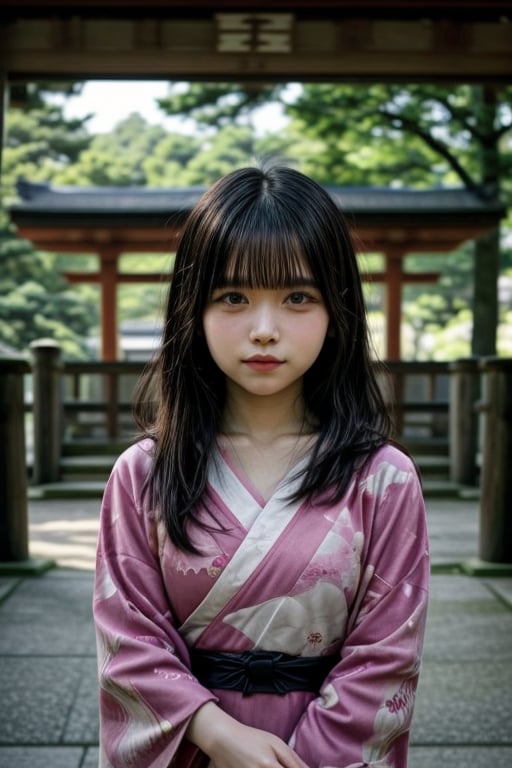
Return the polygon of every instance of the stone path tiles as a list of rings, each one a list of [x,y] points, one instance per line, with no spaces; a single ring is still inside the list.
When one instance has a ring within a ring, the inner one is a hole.
[[[444,747],[436,748],[414,747],[410,749],[409,768],[510,768],[512,764],[512,747],[503,748],[487,747]]]
[[[35,747],[29,748],[22,746],[15,747],[0,747],[0,768],[83,768],[84,752],[83,748],[63,747]],[[97,768],[97,761],[96,764],[92,764],[87,768]]]
[[[8,598],[0,607],[0,618],[2,625],[0,636],[0,654],[52,656],[94,654],[94,633],[92,621],[92,575],[76,575],[71,571],[64,577],[63,572],[51,571],[43,579],[20,579]]]
[[[0,577],[0,768],[97,768],[98,750],[97,694],[95,648],[91,609],[95,529],[97,525],[97,503],[53,503],[55,507],[31,502],[32,540],[42,553],[59,560],[60,567],[37,578]],[[422,672],[412,733],[409,768],[508,768],[512,763],[512,578],[480,578],[463,575],[434,573],[431,580],[431,595]],[[440,564],[475,556],[477,545],[477,509],[474,503],[440,499],[427,502],[433,559]]]
[[[0,579],[0,595],[7,595],[0,607],[0,767],[13,768],[44,766],[48,768],[84,768],[88,746],[95,748],[98,741],[95,644],[91,610],[92,588],[92,574],[87,572],[56,570],[35,579]]]
[[[512,742],[512,606],[508,601],[512,580],[482,580],[454,575],[448,576],[434,575],[431,579],[431,600],[426,632],[424,656],[411,739],[413,746],[411,768],[424,768],[442,765],[448,768],[477,768],[481,765],[487,768],[511,765]]]

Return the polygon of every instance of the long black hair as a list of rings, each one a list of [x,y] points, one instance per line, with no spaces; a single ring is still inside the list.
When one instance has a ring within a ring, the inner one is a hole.
[[[164,519],[170,538],[181,548],[194,551],[188,528],[207,487],[207,467],[225,403],[225,378],[210,356],[202,330],[203,312],[214,288],[226,283],[265,288],[278,288],[291,284],[305,262],[321,292],[329,314],[330,328],[319,356],[304,377],[304,398],[306,409],[318,426],[318,436],[298,494],[313,499],[319,495],[334,502],[342,497],[353,475],[376,449],[389,439],[391,429],[388,414],[371,365],[365,306],[355,252],[345,219],[327,190],[308,177],[288,167],[275,166],[267,169],[243,168],[224,176],[204,194],[186,221],[177,250],[173,278],[169,290],[162,341],[158,354],[142,379],[134,408],[136,420],[143,434],[154,439],[153,463],[148,485],[152,501]],[[151,395],[156,405],[153,411],[146,406]]]

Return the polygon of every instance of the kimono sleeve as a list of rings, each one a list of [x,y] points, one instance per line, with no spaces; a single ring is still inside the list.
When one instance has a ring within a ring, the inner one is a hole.
[[[340,660],[328,676],[317,698],[311,702],[292,735],[290,743],[310,768],[406,768],[409,735],[419,674],[425,626],[430,568],[424,504],[417,473],[405,455],[397,466],[386,461],[381,463],[362,485],[366,545],[359,589],[351,609],[347,633],[342,646]]]
[[[200,685],[190,672],[187,648],[174,626],[159,566],[156,527],[151,514],[141,502],[141,490],[148,457],[140,446],[132,446],[116,463],[106,488],[102,504],[93,605],[97,642],[100,724],[100,768],[167,768],[180,750],[193,753],[194,749],[183,737],[192,714],[206,702],[215,698],[211,692]],[[191,763],[180,758],[180,767]]]

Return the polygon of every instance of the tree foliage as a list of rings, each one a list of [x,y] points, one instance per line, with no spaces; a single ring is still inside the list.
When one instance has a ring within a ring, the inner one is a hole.
[[[69,289],[64,279],[55,267],[55,256],[36,251],[29,242],[17,236],[13,226],[8,222],[4,214],[0,213],[0,340],[8,346],[20,351],[25,351],[33,340],[50,337],[59,342],[67,358],[85,358],[88,354],[86,341],[92,326],[98,323],[98,313],[96,305],[89,301],[81,300],[74,290]]]
[[[255,111],[273,101],[281,101],[284,87],[280,85],[267,85],[256,83],[241,84],[216,82],[212,83],[199,83],[179,83],[170,84],[168,96],[157,100],[161,109],[169,115],[187,116],[193,119],[199,126],[221,128],[235,123],[242,124],[250,124]]]
[[[5,140],[2,159],[2,183],[4,200],[14,197],[16,193],[16,183],[19,178],[26,178],[32,181],[46,181],[55,179],[62,169],[79,161],[81,154],[89,145],[92,139],[85,127],[87,118],[69,120],[64,118],[62,105],[51,102],[51,94],[55,95],[57,86],[43,83],[26,86],[22,92],[17,92],[7,115]],[[78,86],[63,83],[60,87],[68,93],[74,93]]]
[[[70,289],[56,265],[57,256],[37,251],[29,242],[19,237],[5,213],[0,210],[0,341],[17,350],[24,351],[32,341],[44,337],[51,337],[60,343],[67,357],[80,358],[88,355],[86,339],[98,319],[97,305],[81,291]],[[52,102],[52,96],[77,93],[81,87],[74,83],[41,83],[15,86],[11,95],[11,108],[8,113],[5,147],[3,153],[3,202],[15,197],[17,180],[24,177],[33,181],[46,181],[54,179],[63,168],[78,162],[82,152],[89,146],[92,137],[85,130],[85,119],[65,120],[61,105]]]
[[[328,159],[336,157],[356,173],[361,170],[375,174],[387,184],[427,187],[437,184],[455,184],[493,196],[498,191],[494,186],[497,180],[506,178],[511,165],[510,153],[499,153],[494,166],[482,165],[482,153],[498,146],[512,126],[511,118],[512,88],[504,88],[496,92],[496,103],[489,99],[489,94],[483,86],[460,85],[453,87],[423,84],[396,85],[392,84],[362,85],[344,85],[306,84],[295,102],[287,108],[290,115],[299,121],[304,132],[324,140]],[[325,174],[330,165],[321,163]]]

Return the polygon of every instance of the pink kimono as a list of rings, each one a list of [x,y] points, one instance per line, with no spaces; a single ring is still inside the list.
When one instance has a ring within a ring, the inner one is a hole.
[[[424,505],[418,478],[411,461],[391,445],[379,449],[358,479],[352,481],[343,499],[334,505],[287,501],[295,483],[293,469],[266,503],[219,450],[210,464],[207,506],[200,514],[215,530],[193,530],[201,555],[186,554],[171,544],[155,512],[140,498],[151,460],[151,441],[144,441],[126,450],[116,463],[104,495],[98,550],[94,603],[100,686],[100,768],[204,768],[210,761],[183,736],[192,715],[207,701],[214,701],[241,722],[273,732],[289,743],[310,768],[406,768],[408,739],[419,672],[427,606],[429,559]],[[282,695],[259,693],[248,696],[233,690],[206,690],[190,672],[188,647],[238,653],[253,649],[277,651],[296,656],[339,655],[318,694],[300,691]]]

